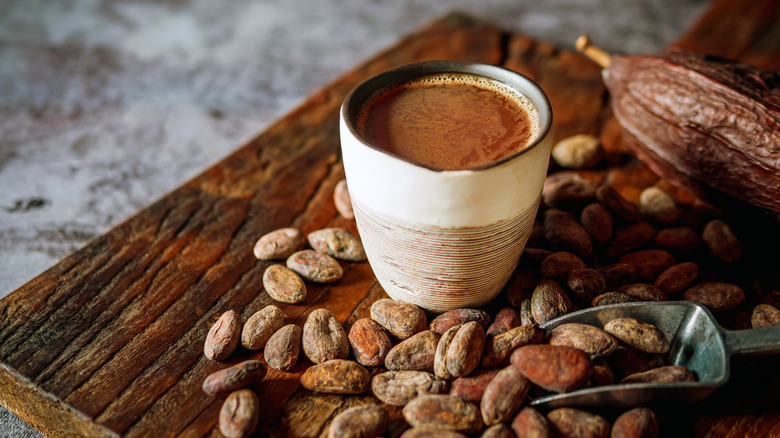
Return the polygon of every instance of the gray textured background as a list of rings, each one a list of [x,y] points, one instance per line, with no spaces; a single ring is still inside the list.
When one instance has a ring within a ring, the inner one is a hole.
[[[659,50],[678,38],[695,20],[708,3],[702,0],[363,0],[259,1],[167,0],[163,1],[33,0],[0,0],[0,297],[5,296],[67,255],[207,168],[303,101],[311,92],[369,56],[450,10],[466,11],[510,31],[521,32],[568,49],[580,34],[590,34],[597,44],[614,53],[644,53]],[[0,437],[38,437],[43,436],[0,407]]]

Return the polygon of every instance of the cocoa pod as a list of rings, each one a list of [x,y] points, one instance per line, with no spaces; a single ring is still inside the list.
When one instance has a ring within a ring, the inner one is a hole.
[[[263,353],[267,364],[273,368],[285,371],[290,370],[296,363],[300,354],[302,335],[302,329],[294,324],[289,324],[281,328],[271,336],[265,346]]]
[[[433,372],[435,354],[440,335],[432,330],[425,330],[414,335],[402,341],[394,346],[388,353],[385,360],[385,367],[390,370],[411,370]]]
[[[570,270],[566,278],[566,283],[569,290],[577,297],[582,300],[589,302],[596,296],[604,292],[606,288],[606,279],[602,273],[596,270],[588,268]]]
[[[449,394],[463,399],[472,403],[479,404],[488,385],[501,369],[481,369],[467,376],[455,379],[451,384]]]
[[[336,228],[327,228],[314,231],[308,234],[307,239],[310,245],[313,249],[336,259],[355,262],[359,262],[367,260],[364,248],[358,236],[344,228],[334,227]]]
[[[531,298],[531,311],[535,321],[539,324],[543,324],[548,321],[571,311],[572,305],[568,297],[558,283],[552,280],[542,280],[535,289]]]
[[[341,412],[334,417],[329,427],[328,434],[328,438],[371,438],[383,436],[387,429],[390,418],[386,410],[380,406],[376,405],[362,405],[349,408]]]
[[[733,262],[740,258],[742,251],[740,242],[727,223],[719,219],[713,219],[706,224],[702,232],[702,239],[714,256],[726,262]]]
[[[642,219],[642,215],[639,211],[636,205],[626,200],[616,189],[611,186],[606,184],[601,184],[596,190],[596,197],[608,210],[622,219],[628,222],[634,222]]]
[[[304,301],[307,295],[305,283],[299,275],[290,269],[282,265],[276,264],[268,267],[264,272],[262,280],[265,291],[275,300],[280,302],[294,304]]]
[[[419,332],[427,329],[427,318],[423,310],[416,305],[398,300],[388,299],[379,299],[373,303],[370,309],[370,317],[392,335],[399,339],[404,340]]]
[[[428,372],[420,371],[388,371],[376,375],[372,378],[371,385],[371,389],[374,395],[381,401],[389,405],[398,406],[404,406],[412,400],[421,395],[428,394],[442,394],[447,393],[448,387],[448,382],[443,380],[436,379],[434,375]]]
[[[564,251],[558,251],[546,257],[542,262],[540,266],[541,272],[545,277],[554,278],[566,277],[572,270],[579,269],[583,269],[587,267],[584,261],[576,255],[570,252]]]
[[[473,404],[456,397],[448,395],[422,395],[408,403],[403,409],[403,415],[406,421],[414,427],[429,426],[444,428],[466,433],[473,433],[479,431],[483,426],[478,408]]]
[[[246,389],[242,389],[230,393],[222,406],[219,416],[219,431],[227,438],[244,438],[250,436],[257,426],[259,415],[259,398],[252,390]]]
[[[623,285],[615,291],[636,299],[640,301],[666,301],[667,299],[666,294],[659,288],[652,284],[642,283],[634,283],[636,284]]]
[[[333,198],[335,206],[340,215],[346,219],[350,220],[354,219],[354,213],[346,179],[341,179],[336,185],[334,189]]]
[[[691,285],[698,275],[699,271],[697,263],[691,262],[682,262],[669,267],[659,275],[654,284],[658,288],[667,295],[673,295],[681,293],[687,289]]]
[[[635,249],[652,241],[658,231],[650,223],[643,221],[639,221],[625,227],[615,230],[612,238],[609,244],[605,250],[605,254],[612,256],[618,255]]]
[[[654,238],[654,244],[663,249],[682,255],[690,255],[696,252],[701,246],[703,241],[699,235],[692,229],[688,227],[679,227],[675,228],[666,228],[659,231]]]
[[[467,375],[479,365],[484,349],[486,338],[485,332],[482,326],[476,321],[470,321],[460,326],[460,327],[453,337],[447,350],[446,359],[446,366],[449,373],[452,377],[456,378]]]
[[[305,245],[305,239],[301,232],[295,228],[282,228],[270,232],[262,236],[254,245],[253,252],[256,258],[262,260],[285,259],[300,249]]]
[[[565,211],[558,209],[549,209],[543,212],[543,221],[545,238],[555,250],[571,252],[579,256],[589,256],[593,251],[592,240],[587,232],[577,221],[573,215]]]
[[[751,316],[751,327],[754,328],[768,327],[778,325],[780,325],[780,310],[773,306],[768,304],[759,304],[754,309]]]
[[[542,438],[554,438],[553,432],[547,418],[534,408],[527,406],[520,410],[511,422],[511,427],[517,437]]]
[[[693,382],[696,380],[693,372],[682,366],[664,366],[655,368],[642,372],[629,375],[620,380],[620,384],[627,383],[660,383],[683,382]]]
[[[233,366],[219,370],[207,376],[202,385],[202,389],[208,396],[220,396],[245,387],[251,384],[259,382],[266,374],[266,368],[259,360],[248,360]]]
[[[505,307],[498,312],[492,324],[486,329],[486,336],[491,337],[505,332],[511,329],[521,325],[521,320],[519,312],[513,308],[509,307]]]
[[[566,346],[576,348],[585,352],[592,359],[608,355],[618,346],[617,341],[614,337],[598,327],[579,323],[565,323],[555,327],[550,333],[548,339],[548,344],[556,346]]]
[[[349,354],[349,347],[348,338],[342,325],[329,310],[322,308],[311,312],[304,323],[302,335],[302,345],[304,353],[313,363],[318,364],[333,359],[346,359]]]
[[[314,250],[305,249],[294,253],[287,258],[286,263],[287,268],[293,270],[305,280],[317,283],[332,283],[339,280],[343,274],[343,270],[338,262],[333,258],[327,255]]]
[[[581,210],[580,217],[580,222],[582,226],[595,241],[603,244],[610,240],[613,234],[614,228],[614,223],[612,213],[602,204],[597,202],[588,205]]]
[[[680,218],[681,213],[673,197],[659,187],[652,186],[646,188],[640,193],[639,202],[639,211],[655,220],[657,222],[666,224],[675,222]]]
[[[611,438],[658,438],[658,426],[655,414],[652,409],[645,407],[638,407],[623,413],[615,419],[612,425]]]
[[[628,264],[634,266],[637,270],[640,279],[654,284],[655,279],[665,270],[672,266],[675,262],[674,256],[670,253],[664,250],[658,249],[648,249],[627,253],[620,257],[619,262]]]
[[[480,435],[480,438],[516,438],[514,433],[510,427],[503,423],[499,423],[489,427]]]
[[[272,335],[284,325],[284,315],[280,308],[274,305],[268,305],[259,311],[254,313],[244,324],[241,333],[241,344],[246,348],[250,350],[257,350],[263,348]]]
[[[547,418],[552,427],[560,436],[565,437],[609,438],[611,427],[610,423],[602,416],[574,408],[563,407],[555,409],[547,413]]]
[[[564,168],[581,169],[585,169],[595,166],[603,158],[604,152],[599,139],[591,134],[577,134],[563,139],[557,142],[551,149],[551,155],[555,162]]]
[[[592,372],[592,363],[587,354],[579,349],[543,344],[539,345],[526,345],[515,350],[511,356],[511,362],[524,376],[537,385],[549,391],[560,393],[572,391],[582,386],[588,379]]]
[[[390,339],[380,325],[369,318],[360,318],[353,323],[348,334],[348,339],[352,348],[356,361],[365,366],[378,366],[383,365],[386,357],[392,346]]]
[[[487,340],[481,362],[481,366],[487,368],[503,365],[509,360],[512,353],[515,349],[524,345],[541,343],[544,337],[544,331],[536,324],[527,324],[512,329],[502,334],[493,337]]]
[[[606,323],[603,330],[613,336],[625,345],[635,350],[646,353],[657,354],[662,354],[667,352],[670,347],[670,342],[664,333],[654,325],[642,322],[632,318],[616,318]]]
[[[453,339],[462,325],[457,325],[450,328],[442,334],[437,344],[434,360],[433,371],[435,376],[440,379],[449,380],[453,378],[447,367],[447,363],[446,361],[448,350]]]
[[[482,326],[484,331],[489,326],[491,318],[487,312],[477,309],[460,308],[462,309],[454,309],[443,313],[439,315],[431,321],[429,328],[437,333],[442,334],[454,326],[466,323],[472,321],[476,321]]]
[[[211,360],[218,361],[225,359],[232,354],[238,344],[240,337],[240,319],[234,310],[229,310],[223,313],[210,329],[206,337],[203,350],[206,357]]]
[[[370,385],[371,379],[368,370],[361,365],[354,361],[343,359],[331,359],[310,367],[300,376],[300,382],[303,387],[309,390],[317,392],[335,394],[359,394],[368,390]]]
[[[513,365],[509,365],[497,373],[496,375],[487,386],[481,399],[480,406],[483,421],[485,425],[490,426],[504,422],[510,419],[522,405],[530,388],[531,384],[527,378]]]
[[[584,178],[576,172],[570,171],[552,173],[546,177],[543,187],[542,196],[542,200],[545,206],[551,208],[556,208],[571,211],[578,210],[595,200],[596,183]]]
[[[712,282],[704,282],[690,288],[683,293],[683,299],[690,301],[695,301],[706,306],[710,310],[714,312],[719,312],[733,308],[745,301],[746,297],[745,292],[738,286],[730,283]]]

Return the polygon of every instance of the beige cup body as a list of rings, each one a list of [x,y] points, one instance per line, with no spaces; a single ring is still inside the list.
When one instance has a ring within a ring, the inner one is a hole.
[[[358,230],[374,274],[390,297],[416,304],[427,310],[438,313],[461,307],[478,307],[493,299],[502,290],[515,268],[532,229],[539,204],[552,144],[550,106],[544,94],[533,82],[514,72],[490,65],[447,61],[412,64],[380,75],[358,86],[345,101],[341,111],[340,130],[342,157]],[[417,76],[442,72],[455,72],[485,76],[504,83],[529,98],[539,112],[540,133],[529,147],[509,158],[474,170],[440,171],[413,164],[375,148],[358,137],[353,127],[356,106],[373,90]]]

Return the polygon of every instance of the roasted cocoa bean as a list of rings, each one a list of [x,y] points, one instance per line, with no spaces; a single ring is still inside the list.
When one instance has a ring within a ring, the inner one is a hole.
[[[443,394],[447,393],[448,387],[448,382],[443,380],[438,380],[432,373],[421,371],[388,371],[376,375],[372,378],[371,387],[373,394],[384,403],[395,406],[403,406],[420,395],[429,394]]]
[[[233,391],[243,388],[251,384],[259,382],[266,374],[266,368],[259,360],[248,360],[233,366],[219,370],[207,376],[202,385],[202,389],[208,396],[219,396],[228,394]]]
[[[607,292],[593,298],[591,302],[591,306],[594,307],[604,305],[623,303],[635,302],[640,301],[621,292]]]
[[[548,321],[571,311],[572,305],[568,297],[558,283],[553,280],[542,280],[535,289],[531,298],[531,311],[535,321],[539,324],[543,324]]]
[[[534,408],[528,406],[520,410],[511,423],[511,427],[517,437],[540,438],[554,438],[553,432],[547,418]]]
[[[449,345],[446,356],[446,366],[449,373],[452,377],[457,378],[468,374],[478,366],[483,353],[486,337],[483,327],[477,321],[470,321],[460,326]]]
[[[414,335],[402,341],[394,346],[388,353],[385,360],[385,367],[390,370],[411,370],[433,372],[433,367],[436,350],[440,335],[432,330],[425,330]]]
[[[727,223],[719,219],[714,219],[706,224],[702,232],[702,238],[713,255],[719,259],[728,262],[734,262],[740,258],[742,251],[740,242]]]
[[[523,250],[520,260],[519,264],[524,265],[529,267],[538,268],[543,260],[548,256],[552,254],[554,251],[547,249],[530,247],[526,246]]]
[[[449,393],[450,395],[459,397],[472,403],[479,404],[488,385],[501,369],[480,369],[467,376],[458,378],[452,382]]]
[[[666,301],[667,299],[666,294],[659,288],[654,285],[645,283],[636,283],[622,286],[615,291],[625,294],[630,297],[635,298],[640,301]]]
[[[563,139],[556,143],[551,150],[551,155],[555,162],[564,168],[581,169],[591,168],[600,162],[604,155],[604,152],[599,139],[591,134],[578,134]]]
[[[473,404],[454,396],[446,395],[422,395],[408,403],[403,409],[403,415],[407,422],[414,427],[429,426],[454,430],[466,433],[473,433],[479,431],[483,426],[478,408]]]
[[[622,219],[629,222],[634,222],[642,219],[642,215],[639,211],[636,205],[627,200],[616,190],[611,185],[601,184],[596,190],[596,198],[609,210]]]
[[[341,179],[335,186],[333,194],[333,198],[335,206],[339,214],[346,219],[350,220],[354,219],[354,213],[346,179]]]
[[[311,312],[307,318],[303,328],[302,339],[302,344],[304,353],[313,363],[318,364],[334,359],[346,359],[349,354],[349,347],[348,338],[342,325],[338,320],[333,313],[326,309],[322,308]]]
[[[680,217],[681,213],[674,198],[661,188],[654,186],[646,187],[640,194],[639,199],[639,211],[648,216],[657,222],[667,224],[677,221]]]
[[[491,317],[487,312],[477,309],[460,308],[448,311],[441,314],[432,320],[430,324],[430,329],[440,334],[442,334],[452,327],[456,325],[464,324],[471,321],[476,321],[482,326],[484,331],[490,324]]]
[[[335,394],[357,394],[362,393],[368,390],[371,382],[371,378],[368,370],[361,365],[354,361],[343,359],[331,359],[310,367],[301,375],[300,382],[303,387],[309,390],[317,392]]]
[[[560,436],[565,437],[600,438],[609,438],[611,426],[609,422],[602,416],[584,411],[579,409],[565,407],[554,409],[547,414],[547,418],[552,427]]]
[[[751,327],[754,328],[768,327],[773,326],[780,325],[780,310],[773,306],[768,304],[759,304],[754,309],[751,316]]]
[[[587,354],[581,350],[574,348],[542,344],[522,346],[514,351],[511,356],[511,362],[524,376],[537,385],[549,391],[560,393],[572,391],[582,386],[588,379],[592,372],[592,363]]]
[[[337,260],[327,255],[314,250],[306,249],[294,253],[287,258],[286,265],[289,269],[293,270],[305,280],[317,283],[332,283],[337,281],[343,276],[343,270]]]
[[[306,287],[302,278],[296,273],[283,265],[276,264],[270,266],[264,271],[263,278],[263,285],[265,290],[274,300],[285,303],[295,304],[304,301],[307,295]]]
[[[380,299],[372,304],[370,311],[370,317],[392,335],[399,339],[404,340],[419,332],[427,329],[427,318],[423,310],[416,305],[398,300],[388,299]]]
[[[344,228],[335,227],[317,230],[308,234],[307,238],[310,245],[313,249],[336,259],[355,262],[366,261],[365,251],[360,238],[350,231]]]
[[[595,200],[596,183],[586,179],[581,176],[576,172],[570,171],[550,173],[545,180],[542,193],[542,200],[545,206],[551,208],[557,208],[570,211],[576,211]]]
[[[572,214],[559,209],[548,209],[543,214],[543,221],[545,238],[555,250],[571,252],[579,256],[589,256],[593,251],[593,246],[590,236]]]
[[[521,325],[521,320],[519,312],[515,309],[510,307],[505,307],[498,312],[492,324],[487,328],[486,335],[488,338],[505,332]]]
[[[341,412],[334,417],[329,427],[328,438],[368,438],[381,437],[386,432],[390,418],[387,412],[383,407],[376,405],[362,405],[349,408]]]
[[[527,325],[536,324],[533,318],[531,307],[530,297],[523,300],[520,304],[520,311],[521,325]]]
[[[654,238],[654,244],[663,249],[682,255],[690,255],[696,252],[702,246],[702,239],[694,230],[688,227],[678,227],[676,228],[668,228],[660,230]]]
[[[544,337],[544,332],[536,323],[519,326],[501,334],[493,337],[487,340],[484,353],[481,362],[482,367],[489,368],[506,364],[510,358],[513,351],[519,347],[524,345],[541,343]]]
[[[619,258],[619,262],[628,264],[634,266],[637,270],[640,279],[652,284],[658,276],[665,270],[672,266],[675,262],[674,256],[670,253],[664,250],[658,249],[646,249],[625,254]]]
[[[241,333],[241,344],[246,348],[250,350],[257,350],[263,348],[272,335],[284,325],[284,315],[280,308],[274,305],[268,305],[259,311],[254,313],[244,324]]]
[[[510,427],[503,423],[499,423],[489,427],[483,431],[479,438],[516,438],[514,433]]]
[[[530,381],[513,365],[509,365],[501,370],[486,387],[480,405],[480,409],[483,421],[485,425],[490,426],[508,421],[518,410],[522,405],[531,386]]]
[[[692,262],[684,262],[673,265],[661,273],[656,280],[654,285],[667,295],[674,295],[682,293],[691,285],[698,275],[699,270],[697,264]]]
[[[615,377],[611,368],[603,358],[598,358],[593,361],[593,372],[591,375],[589,382],[591,386],[598,386],[614,384],[615,382]]]
[[[617,340],[611,335],[597,327],[585,324],[577,323],[564,323],[551,330],[548,339],[548,344],[556,346],[566,346],[576,348],[585,352],[592,359],[608,355],[617,347]]]
[[[571,270],[566,278],[566,283],[569,290],[574,295],[580,299],[589,302],[596,296],[604,292],[606,288],[606,280],[602,273],[594,269],[587,268]]]
[[[682,366],[673,366],[669,365],[651,369],[646,371],[629,375],[621,379],[620,383],[660,383],[683,382],[693,382],[696,380],[693,372]]]
[[[227,438],[244,438],[250,436],[256,428],[259,416],[259,398],[251,389],[240,389],[229,394],[222,406],[219,417],[219,431]]]
[[[295,228],[282,228],[270,232],[262,236],[254,245],[253,252],[256,258],[262,260],[285,259],[300,249],[305,245],[305,239],[301,232]]]
[[[229,310],[223,313],[210,329],[206,337],[204,344],[204,355],[209,359],[215,361],[223,360],[232,354],[238,344],[240,337],[240,319],[234,310]]]
[[[645,407],[638,407],[623,413],[615,419],[612,425],[611,438],[657,438],[659,433],[656,415],[652,409]]]
[[[580,222],[582,226],[588,233],[594,241],[602,244],[608,242],[612,237],[614,229],[614,223],[612,215],[603,204],[597,202],[585,206],[580,214]]]
[[[355,359],[361,364],[365,366],[378,366],[383,365],[386,357],[392,346],[390,339],[380,325],[369,318],[360,318],[353,323],[349,332],[348,337]]]
[[[433,368],[435,376],[439,379],[449,380],[453,378],[448,369],[446,359],[449,348],[452,341],[460,328],[463,324],[459,324],[450,328],[441,336],[437,345],[434,360],[434,364]]]
[[[263,354],[268,365],[276,369],[286,371],[291,369],[297,362],[300,353],[302,334],[302,329],[294,324],[289,324],[281,328],[271,336],[265,346]]]
[[[646,353],[655,354],[662,354],[667,352],[670,347],[670,342],[664,333],[654,325],[637,320],[633,318],[616,318],[606,323],[603,330],[613,336],[625,345],[635,350]]]
[[[604,290],[613,290],[623,285],[635,283],[638,281],[639,275],[637,270],[634,266],[624,263],[616,263],[596,269],[605,277],[606,286]]]
[[[713,312],[719,312],[733,308],[745,301],[746,297],[745,293],[742,288],[734,284],[717,282],[704,282],[690,288],[684,292],[683,299],[698,302],[706,306]]]
[[[542,275],[551,278],[565,278],[572,270],[579,269],[583,269],[587,267],[584,261],[576,255],[570,252],[564,251],[561,251],[551,254],[543,260],[540,267]]]
[[[400,438],[468,438],[468,436],[454,430],[444,429],[440,427],[428,426],[421,426],[419,427],[413,427],[405,430],[400,436]]]
[[[635,249],[652,241],[658,231],[650,223],[643,221],[639,221],[625,227],[615,230],[612,238],[605,250],[605,254],[612,256],[618,255]]]

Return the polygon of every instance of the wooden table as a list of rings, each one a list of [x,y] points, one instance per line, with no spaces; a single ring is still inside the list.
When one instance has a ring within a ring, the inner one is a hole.
[[[305,103],[219,163],[66,258],[0,301],[0,404],[49,436],[219,436],[216,424],[223,399],[206,396],[199,388],[206,374],[249,358],[262,358],[262,352],[239,351],[221,364],[206,360],[201,345],[210,326],[226,309],[238,310],[244,319],[274,301],[262,290],[261,275],[269,263],[255,260],[251,247],[262,233],[292,225],[305,233],[328,226],[342,226],[356,231],[354,222],[338,217],[331,197],[335,184],[343,177],[338,138],[338,109],[346,93],[363,79],[391,67],[424,59],[459,59],[501,64],[532,77],[547,91],[553,106],[557,139],[582,132],[599,135],[610,156],[610,167],[586,172],[587,177],[612,184],[628,199],[635,202],[641,189],[654,183],[671,191],[683,206],[697,202],[691,195],[659,179],[634,157],[621,141],[619,125],[612,117],[598,67],[581,55],[453,13],[433,22],[318,90]],[[662,436],[780,436],[780,360],[776,357],[734,359],[731,382],[699,405],[659,412]],[[717,0],[676,46],[741,60],[776,71],[780,70],[780,4],[771,0]],[[290,373],[271,370],[263,382],[253,386],[263,403],[258,436],[323,436],[333,415],[358,403],[378,403],[372,395],[344,396],[315,394],[299,388],[298,378],[310,363],[302,359]],[[722,318],[724,326],[742,328],[747,314],[758,301],[779,302],[775,239],[780,228],[765,216],[729,203],[722,206],[723,213],[740,233],[746,255],[741,262],[720,273],[744,286],[750,302]],[[345,277],[332,286],[310,286],[307,301],[297,305],[280,305],[289,321],[301,325],[311,310],[327,307],[348,327],[358,318],[366,316],[371,302],[386,296],[367,263],[345,264]],[[389,434],[397,435],[406,427],[397,408],[388,408],[394,420]],[[498,299],[489,309],[503,305]],[[756,255],[771,250],[768,257]]]

